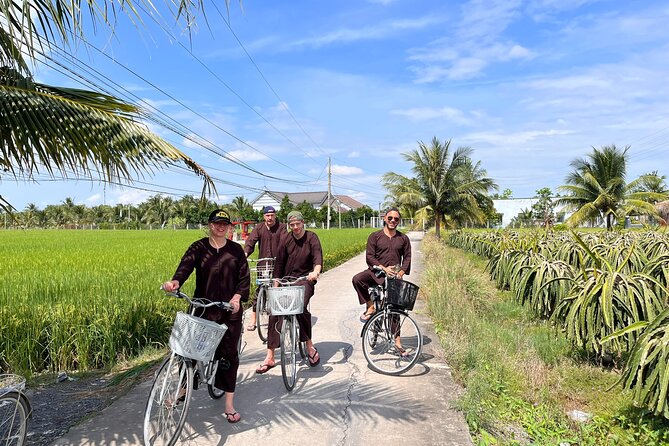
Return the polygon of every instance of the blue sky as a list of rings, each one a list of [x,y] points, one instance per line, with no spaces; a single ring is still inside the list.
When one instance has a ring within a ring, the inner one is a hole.
[[[512,189],[514,197],[532,197],[538,188],[562,186],[572,160],[604,145],[630,146],[629,180],[652,170],[668,176],[669,112],[669,32],[669,5],[663,2],[628,1],[548,0],[529,1],[509,0],[456,2],[440,0],[276,1],[244,0],[242,6],[231,0],[229,26],[207,1],[208,26],[202,19],[191,40],[178,28],[162,29],[146,18],[147,27],[139,30],[120,18],[114,37],[100,28],[90,47],[78,45],[76,58],[114,82],[97,77],[95,84],[153,110],[156,115],[182,128],[178,133],[151,123],[151,128],[207,168],[211,175],[226,182],[217,184],[219,202],[228,202],[238,195],[253,200],[263,188],[287,192],[327,190],[327,158],[332,158],[332,193],[349,195],[376,209],[386,196],[379,179],[388,170],[411,176],[410,166],[400,155],[435,137],[451,141],[451,147],[470,146],[474,157],[502,189]],[[142,179],[134,188],[106,187],[91,181],[48,181],[40,175],[36,184],[3,177],[0,193],[19,210],[32,201],[40,207],[70,198],[87,205],[141,202],[158,191],[175,196],[200,193],[201,182],[195,177],[173,168]],[[35,71],[39,82],[93,88],[63,75],[52,65]],[[228,159],[240,159],[254,170],[248,170]],[[80,65],[73,70],[92,78]],[[53,55],[71,67],[74,63]]]

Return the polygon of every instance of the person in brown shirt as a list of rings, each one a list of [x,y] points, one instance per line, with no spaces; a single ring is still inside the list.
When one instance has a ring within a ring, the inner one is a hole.
[[[230,225],[230,217],[226,211],[218,209],[211,213],[208,220],[209,236],[192,243],[183,256],[172,279],[163,284],[163,289],[168,292],[176,291],[188,278],[195,269],[196,273],[196,282],[194,298],[218,302],[229,302],[232,306],[232,313],[216,307],[206,308],[199,316],[219,323],[225,323],[228,328],[216,351],[216,359],[226,358],[229,362],[229,367],[219,367],[216,373],[215,386],[225,392],[225,415],[229,423],[237,423],[242,418],[234,407],[234,398],[239,360],[237,347],[242,328],[242,322],[240,309],[241,301],[247,301],[249,296],[250,278],[247,260],[242,247],[237,243],[228,240],[226,236]]]
[[[293,284],[305,286],[304,305],[304,312],[296,317],[300,327],[300,341],[306,343],[309,365],[315,368],[320,362],[320,357],[317,350],[312,341],[312,327],[311,314],[308,309],[308,304],[314,293],[315,285],[320,275],[323,263],[322,249],[319,238],[315,233],[305,230],[303,215],[298,211],[291,211],[288,215],[288,225],[291,232],[282,237],[280,249],[277,254],[274,272],[274,278],[307,276],[306,280]],[[274,351],[280,344],[280,319],[276,316],[269,316],[268,343],[266,358],[256,370],[255,372],[261,374],[276,366]]]
[[[247,257],[251,255],[255,249],[255,245],[259,242],[258,255],[259,258],[268,258],[275,257],[279,249],[280,237],[287,232],[287,226],[276,219],[276,209],[272,206],[265,206],[263,210],[264,223],[255,226],[245,242],[244,251]],[[257,295],[257,289],[256,294],[253,299],[252,305],[251,322],[247,325],[246,329],[250,331],[255,330]],[[264,265],[258,264],[259,269]]]
[[[361,322],[365,322],[373,315],[375,310],[369,294],[368,289],[383,283],[384,279],[376,276],[371,267],[378,266],[382,267],[388,277],[395,277],[402,279],[405,274],[410,274],[411,262],[411,247],[409,237],[397,230],[401,218],[399,210],[391,207],[386,213],[384,219],[384,228],[369,235],[367,242],[366,255],[367,269],[355,275],[352,279],[353,286],[358,296],[360,304],[366,304],[366,309],[360,317]]]

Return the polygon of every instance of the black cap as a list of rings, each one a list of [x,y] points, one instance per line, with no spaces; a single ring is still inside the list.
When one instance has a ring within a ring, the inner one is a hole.
[[[211,223],[220,222],[224,222],[230,225],[231,221],[228,213],[224,210],[220,209],[216,209],[209,215],[208,222]]]

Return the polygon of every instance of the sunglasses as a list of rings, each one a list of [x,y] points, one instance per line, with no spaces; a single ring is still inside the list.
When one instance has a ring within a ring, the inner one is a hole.
[[[387,220],[390,221],[394,221],[398,222],[400,221],[400,217],[389,217],[391,216],[387,217]]]

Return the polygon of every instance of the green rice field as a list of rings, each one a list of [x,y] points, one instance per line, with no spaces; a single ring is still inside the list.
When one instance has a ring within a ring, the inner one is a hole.
[[[119,360],[134,357],[148,346],[160,346],[166,343],[176,310],[184,308],[182,302],[164,297],[159,285],[171,277],[183,253],[192,242],[206,235],[202,230],[109,231],[89,230],[29,230],[25,231],[0,231],[0,371],[30,374],[42,371],[87,370],[110,367]],[[315,230],[323,244],[325,271],[364,251],[367,237],[374,229],[343,229],[329,231]],[[183,286],[186,293],[192,293],[195,280],[190,280]]]

